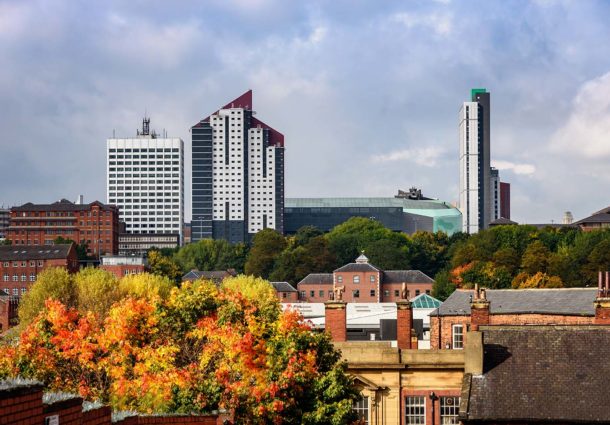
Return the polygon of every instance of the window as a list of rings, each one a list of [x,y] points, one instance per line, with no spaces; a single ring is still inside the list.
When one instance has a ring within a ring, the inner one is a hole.
[[[440,397],[440,423],[444,425],[459,424],[458,417],[460,398],[458,397],[450,396],[448,397]]]
[[[452,328],[452,337],[453,349],[462,349],[463,347],[463,325],[459,324],[457,325],[453,325]]]
[[[370,290],[370,295],[371,297],[375,297],[375,290]]]
[[[353,298],[359,298],[359,290],[353,290]]]
[[[394,295],[395,297],[399,297],[400,295],[400,291],[398,290],[394,290]]]
[[[420,295],[420,290],[418,289],[416,290],[415,291],[415,295],[418,296]]]
[[[8,280],[9,282],[9,276],[6,272],[3,276],[3,281],[7,282]]]
[[[31,273],[30,276],[29,280],[31,281],[29,282],[35,282],[36,280],[36,275],[35,273]]]
[[[371,283],[375,283],[376,279],[375,281],[375,276],[373,275],[370,276],[370,281]]]
[[[337,277],[337,283],[342,283],[343,281],[343,276],[339,275]]]
[[[360,277],[359,275],[355,275],[354,277],[353,275],[353,283],[356,284],[360,283]]]
[[[425,415],[425,396],[408,396],[405,400],[405,424],[411,424],[424,425],[426,424]]]
[[[19,294],[19,289],[17,288],[13,288],[13,294],[14,296],[18,296]]]
[[[324,290],[319,290],[319,296],[320,298],[324,298]]]
[[[22,287],[21,290],[21,295],[25,295],[25,294],[27,290],[25,287]]]
[[[358,401],[353,404],[353,409],[357,416],[359,420],[361,420],[363,424],[368,425],[369,423],[369,397],[363,396]]]
[[[310,296],[311,298],[315,297],[315,291],[313,290],[310,291]]]
[[[390,295],[390,291],[388,290],[384,290],[384,297],[389,297]]]
[[[21,276],[21,280],[22,282],[27,281],[27,276],[24,272]]]
[[[16,274],[15,273],[12,277],[12,279],[15,283],[16,282],[19,280],[19,276]]]

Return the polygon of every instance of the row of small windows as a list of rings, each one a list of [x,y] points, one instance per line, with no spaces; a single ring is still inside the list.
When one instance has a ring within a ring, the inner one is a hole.
[[[119,152],[117,153],[123,152],[127,153],[128,152],[179,152],[179,148],[109,148],[109,152],[114,153]]]
[[[360,276],[358,275],[354,275],[352,279],[353,281],[353,283],[360,283]],[[342,275],[338,275],[337,278],[337,283],[343,283],[343,277]],[[376,282],[376,279],[374,275],[370,275],[369,278],[370,282],[372,283]]]
[[[24,282],[28,280],[28,277],[26,273],[22,273],[20,276],[17,274],[13,274],[12,277],[12,282],[16,282],[20,280]],[[30,273],[29,278],[30,282],[35,282],[36,280],[36,276],[38,276],[34,273]],[[5,273],[3,276],[3,282],[7,282],[11,280],[9,274]],[[21,277],[21,279],[18,278]]]
[[[159,173],[157,174],[111,174],[110,173],[109,178],[123,178],[125,177],[130,178],[132,177],[141,179],[144,178],[152,178],[156,177],[159,178],[163,177],[167,178],[172,177],[176,178],[181,176],[178,174],[171,174],[171,175],[167,173]]]
[[[21,292],[19,292],[19,288],[13,288],[12,290],[12,294],[13,296],[17,296],[26,294],[27,290],[27,288],[23,287],[21,288]],[[9,288],[4,288],[4,292],[5,292],[10,295],[11,295],[11,289]]]
[[[134,167],[136,168],[128,167],[109,167],[109,172],[113,172],[136,171],[140,171],[140,168]],[[179,167],[166,167],[162,170],[166,172],[175,171],[179,171]],[[161,168],[157,167],[153,168],[153,167],[148,168],[148,170],[145,166],[142,170],[143,171],[161,171]],[[178,177],[178,174],[174,174],[171,176],[175,177]],[[166,174],[165,177],[169,177],[169,174]],[[157,176],[159,177],[163,176],[158,174]]]
[[[173,155],[163,155],[159,154],[155,155],[116,155],[113,154],[109,155],[110,160],[111,159],[158,159],[156,160],[163,159],[179,159],[180,157],[181,156],[175,154]]]
[[[11,262],[7,261],[3,262],[3,267],[9,267],[12,263],[12,267],[27,267],[29,262],[29,268],[30,267],[36,267],[34,266],[42,267],[44,263],[43,260],[32,260],[28,261],[15,261]]]

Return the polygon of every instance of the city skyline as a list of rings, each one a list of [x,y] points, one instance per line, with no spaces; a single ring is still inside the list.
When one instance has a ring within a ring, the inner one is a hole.
[[[610,37],[606,23],[610,9],[604,2],[586,2],[573,7],[557,1],[519,2],[438,2],[378,5],[309,2],[297,6],[262,0],[254,2],[209,2],[208,9],[193,2],[168,10],[159,3],[143,9],[139,4],[112,2],[85,10],[83,5],[57,1],[51,11],[41,2],[0,2],[0,50],[8,65],[0,73],[0,123],[4,132],[0,144],[4,165],[0,178],[13,184],[3,186],[0,202],[8,206],[29,202],[49,202],[84,194],[87,201],[104,200],[105,187],[104,140],[116,134],[132,134],[146,109],[154,123],[164,124],[169,135],[185,139],[185,150],[190,151],[190,125],[218,105],[250,89],[257,91],[257,108],[291,141],[286,151],[286,197],[357,196],[391,196],[398,188],[421,187],[425,195],[449,201],[458,201],[456,113],[470,87],[485,87],[494,94],[491,163],[511,185],[512,219],[519,222],[559,222],[567,209],[579,220],[606,206],[608,200],[592,198],[589,193],[606,193],[610,178],[603,172],[610,155],[606,129],[610,116],[606,111],[610,90],[610,47],[596,41]],[[186,219],[190,219],[190,195],[186,193]],[[259,24],[263,16],[267,23],[262,30]],[[185,186],[190,187],[190,175],[186,175]]]

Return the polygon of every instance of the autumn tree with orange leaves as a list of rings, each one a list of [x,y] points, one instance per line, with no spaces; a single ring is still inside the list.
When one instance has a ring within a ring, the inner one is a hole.
[[[224,409],[234,412],[235,422],[242,424],[351,424],[355,419],[351,406],[359,396],[327,334],[313,332],[296,312],[282,312],[271,285],[262,279],[241,276],[226,280],[220,289],[207,280],[187,283],[165,295],[163,291],[123,291],[124,295],[101,318],[99,313],[67,306],[58,300],[49,299],[40,313],[22,332],[17,343],[0,347],[0,377],[17,375],[42,381],[52,389],[79,393],[85,398],[109,403],[114,409],[127,409],[150,413],[196,413]]]

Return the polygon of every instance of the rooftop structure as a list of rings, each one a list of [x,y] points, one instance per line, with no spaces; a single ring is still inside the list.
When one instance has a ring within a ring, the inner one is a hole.
[[[410,234],[423,229],[431,232],[442,231],[450,235],[462,229],[462,217],[460,211],[446,202],[427,198],[413,199],[406,197],[330,198],[287,198],[285,204],[285,233],[294,234],[301,226],[312,225],[325,232],[353,217],[363,217],[375,219],[394,231],[399,231]]]
[[[590,216],[575,222],[572,224],[579,226],[583,231],[587,231],[603,229],[610,228],[610,207],[608,207],[594,213]]]

